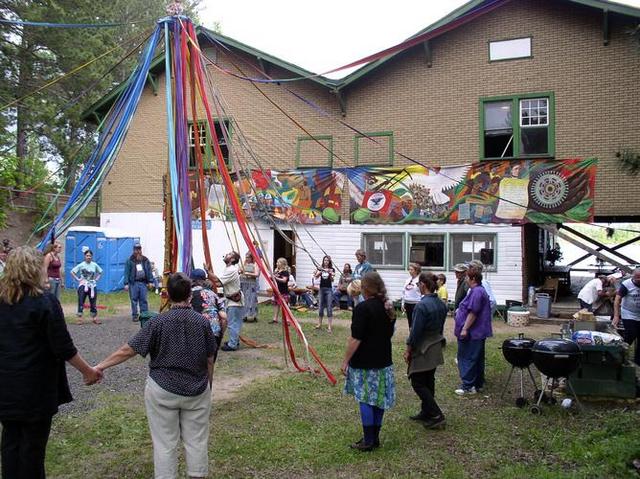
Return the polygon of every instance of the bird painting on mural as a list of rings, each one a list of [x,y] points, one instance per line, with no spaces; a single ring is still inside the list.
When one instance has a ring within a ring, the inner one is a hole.
[[[471,165],[464,165],[464,166],[441,168],[430,168],[424,173],[411,175],[406,179],[403,182],[412,192],[415,186],[421,187],[427,189],[434,205],[442,205],[449,202],[450,198],[444,193],[448,190],[458,185],[465,177]]]

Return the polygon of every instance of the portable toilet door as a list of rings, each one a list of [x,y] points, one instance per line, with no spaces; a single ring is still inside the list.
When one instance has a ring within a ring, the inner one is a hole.
[[[98,291],[105,292],[109,292],[108,284],[109,268],[108,240],[102,232],[96,232],[96,249],[94,252],[93,261],[99,265],[102,268],[103,272],[97,284]]]
[[[105,259],[105,263],[103,267],[105,271],[105,291],[112,292],[124,289],[124,274],[126,262],[131,255],[133,250],[133,245],[139,241],[139,237],[106,237]]]
[[[65,288],[70,289],[74,289],[78,286],[71,276],[71,270],[78,264],[84,260],[84,256],[83,247],[88,247],[94,254],[94,262],[97,249],[96,239],[97,235],[95,231],[86,231],[71,229],[67,234],[65,244],[65,249],[64,253],[65,261],[64,269],[65,273]]]

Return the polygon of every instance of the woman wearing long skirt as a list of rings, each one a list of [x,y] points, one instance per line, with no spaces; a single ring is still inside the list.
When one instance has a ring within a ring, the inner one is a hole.
[[[379,274],[375,272],[365,273],[361,281],[362,293],[365,299],[354,308],[351,327],[351,332],[341,370],[346,377],[344,393],[354,395],[359,404],[363,433],[363,438],[349,446],[361,451],[370,451],[380,446],[379,436],[385,411],[393,406],[395,401],[395,384],[392,360],[392,349],[391,340],[395,325],[395,313],[392,302],[388,299],[385,285]]]
[[[246,322],[257,322],[257,304],[258,282],[259,272],[252,254],[248,251],[245,256],[244,266],[241,270],[241,289],[245,299],[244,314],[243,320]]]

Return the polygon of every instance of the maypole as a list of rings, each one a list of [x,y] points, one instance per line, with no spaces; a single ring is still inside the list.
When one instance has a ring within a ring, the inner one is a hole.
[[[182,3],[174,2],[167,7],[167,11],[171,16],[159,21],[163,25],[165,49],[167,130],[168,138],[168,189],[172,201],[165,201],[165,219],[174,226],[165,230],[165,251],[176,255],[165,263],[175,265],[178,271],[190,272],[192,245],[191,236],[191,193],[189,189],[188,169],[189,153],[188,112],[186,106],[190,105],[194,131],[197,184],[200,194],[199,210],[203,224],[203,243],[207,265],[211,267],[209,247],[205,224],[204,185],[204,173],[202,153],[200,149],[197,105],[202,105],[206,114],[207,126],[217,170],[220,175],[241,235],[247,247],[255,259],[257,265],[272,290],[283,314],[283,332],[286,349],[295,368],[299,371],[313,371],[312,367],[299,364],[292,342],[290,331],[292,326],[305,348],[332,384],[337,380],[323,363],[317,353],[308,343],[302,329],[278,289],[266,262],[253,243],[246,216],[239,200],[239,194],[224,161],[205,83],[202,56],[194,26],[190,19],[182,15]],[[187,102],[187,81],[190,88],[189,102]]]

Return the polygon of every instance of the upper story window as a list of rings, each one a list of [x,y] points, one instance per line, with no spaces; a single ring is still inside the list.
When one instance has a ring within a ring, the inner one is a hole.
[[[494,61],[509,60],[513,59],[528,58],[532,57],[532,37],[527,37],[525,38],[521,38],[489,42],[489,60]]]
[[[383,132],[378,132],[359,134],[355,136],[355,159],[356,165],[381,166],[389,166],[393,165],[394,155],[394,139],[393,132],[387,131]]]
[[[214,151],[212,140],[206,120],[197,122],[198,132],[198,142],[203,159],[203,165],[205,170],[209,169],[213,167],[215,170],[215,149]],[[229,120],[214,120],[215,127],[215,131],[225,164],[229,167],[229,146],[226,139],[230,137],[231,133]],[[196,168],[196,134],[193,123],[191,121],[188,126],[189,130],[189,168]]]
[[[554,155],[554,126],[553,121],[554,99],[553,92],[542,94],[529,94],[504,97],[484,98],[480,100],[481,112],[481,158],[487,159],[518,158],[530,156],[543,157],[549,157]]]
[[[321,135],[319,136],[301,136],[297,138],[296,153],[296,168],[308,168],[329,167],[333,167],[333,137],[330,135]]]

